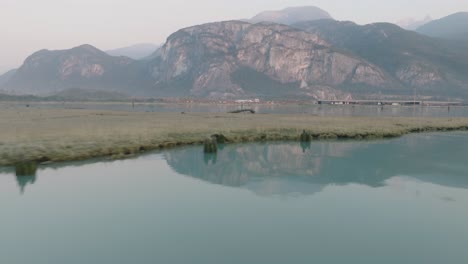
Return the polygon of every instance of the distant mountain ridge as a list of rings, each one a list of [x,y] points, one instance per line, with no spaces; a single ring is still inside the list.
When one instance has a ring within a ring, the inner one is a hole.
[[[112,56],[90,45],[84,45],[67,50],[50,51],[42,50],[31,55],[17,71],[0,77],[0,89],[11,94],[29,94],[43,96],[60,94],[66,97],[82,98],[89,97],[93,98],[131,96],[164,97],[191,97],[217,99],[253,98],[275,99],[280,98],[309,99],[341,99],[391,96],[408,98],[416,93],[429,97],[442,98],[468,98],[468,50],[464,42],[432,38],[388,23],[377,23],[361,26],[351,22],[322,19],[305,21],[298,15],[299,22],[289,26],[282,22],[276,23],[271,21],[252,23],[241,21],[227,21],[210,23],[181,29],[169,36],[165,44],[143,59],[137,60],[124,56]],[[304,13],[309,14],[312,9],[306,7]],[[289,14],[299,8],[287,9]],[[278,20],[282,15],[273,17]]]
[[[450,39],[461,40],[468,40],[468,12],[459,12],[437,20],[432,21],[416,29],[417,32],[425,35],[433,37]]]
[[[300,7],[291,7],[280,10],[274,11],[265,11],[260,13],[246,22],[254,23],[265,22],[269,22],[288,25],[304,21],[308,21],[324,19],[333,19],[329,13],[324,10],[314,6],[304,6]]]
[[[110,50],[106,51],[106,53],[112,56],[123,56],[131,58],[137,60],[139,60],[149,56],[157,50],[160,46],[155,44],[149,43],[143,43],[139,44],[136,44],[131,46]]]
[[[12,76],[16,73],[17,69],[13,69],[13,70],[8,71],[2,75],[0,75],[0,87],[8,82]]]
[[[403,28],[407,30],[415,30],[420,27],[432,21],[432,19],[429,15],[424,18],[420,20],[418,20],[411,18],[401,20],[396,23],[398,25]]]
[[[342,22],[330,20],[321,20],[295,24],[294,26],[317,35],[327,41],[336,48],[347,50],[366,60],[379,66],[394,79],[398,82],[398,89],[411,93],[416,88],[421,92],[433,95],[439,94],[467,96],[468,92],[468,50],[465,46],[458,43],[435,39],[421,35],[411,31],[406,31],[395,25],[387,23],[377,23],[361,26],[351,22]]]
[[[17,94],[49,95],[72,88],[77,88],[101,90],[124,92],[136,94],[144,93],[141,90],[150,83],[150,80],[145,72],[145,64],[126,57],[113,57],[102,51],[90,45],[84,45],[67,50],[57,50],[55,51],[43,50],[37,52],[28,57],[23,64],[8,81],[4,86],[6,91],[10,93]]]
[[[129,96],[121,93],[115,92],[111,92],[99,90],[94,90],[75,88],[67,90],[59,92],[59,93],[47,96],[23,95],[15,95],[0,93],[0,101],[21,101],[25,102],[52,101],[92,101],[96,102],[111,101],[128,101],[132,98]]]

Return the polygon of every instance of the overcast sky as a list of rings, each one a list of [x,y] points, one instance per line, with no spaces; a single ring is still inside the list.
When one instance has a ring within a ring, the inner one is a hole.
[[[86,43],[91,44],[103,50],[121,47],[137,43],[163,43],[168,35],[183,27],[214,21],[249,18],[261,11],[281,9],[290,6],[315,5],[327,11],[336,19],[354,21],[360,24],[384,21],[395,22],[408,17],[421,19],[427,15],[438,18],[460,11],[468,11],[468,0],[301,0],[154,0],[0,0],[0,73],[20,65],[29,54],[41,49],[65,49]]]

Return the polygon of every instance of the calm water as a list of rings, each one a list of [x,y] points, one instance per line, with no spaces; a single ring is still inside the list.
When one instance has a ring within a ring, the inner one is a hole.
[[[137,103],[133,109],[132,104],[114,103],[78,103],[69,102],[65,103],[32,103],[28,104],[30,108],[37,109],[51,108],[58,109],[82,109],[105,110],[131,111],[138,112],[200,112],[223,113],[230,111],[241,109],[241,107],[254,109],[258,113],[268,113],[291,114],[304,113],[321,116],[404,116],[427,117],[468,117],[468,107],[454,106],[449,107],[393,106],[362,106],[340,105],[316,105],[312,104],[264,105],[248,105],[242,106],[238,105],[182,104],[141,104]],[[18,103],[0,102],[0,110],[3,108],[25,108],[26,103]]]
[[[216,156],[203,156],[201,147],[193,147],[152,154],[126,161],[64,164],[53,167],[40,167],[35,177],[18,177],[8,168],[0,169],[0,263],[70,264],[137,263],[303,263],[450,263],[468,264],[468,133],[463,133],[412,135],[393,140],[368,142],[319,142],[304,146],[297,143],[246,144],[224,146]]]

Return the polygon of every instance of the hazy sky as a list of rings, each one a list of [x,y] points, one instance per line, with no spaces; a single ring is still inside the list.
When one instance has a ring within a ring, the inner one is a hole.
[[[168,35],[183,27],[214,21],[244,18],[248,18],[263,10],[275,10],[290,6],[315,5],[329,12],[337,20],[351,20],[361,24],[383,21],[395,22],[403,18],[411,17],[420,19],[427,15],[438,18],[460,11],[468,11],[468,0],[462,0],[192,0],[44,0],[0,0],[0,73],[20,65],[28,55],[40,49],[65,49],[86,43],[91,44],[103,50],[121,47],[137,43],[163,43]]]

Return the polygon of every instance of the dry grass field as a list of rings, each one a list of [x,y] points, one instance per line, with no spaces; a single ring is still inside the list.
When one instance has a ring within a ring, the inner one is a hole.
[[[22,161],[54,162],[61,161],[81,160],[96,157],[105,157],[120,158],[150,150],[172,147],[180,145],[199,144],[212,134],[221,133],[231,142],[243,142],[265,140],[298,140],[300,134],[304,129],[311,133],[315,139],[365,139],[395,137],[414,132],[461,130],[468,130],[468,118],[406,118],[358,117],[321,117],[305,115],[256,114],[164,113],[144,113],[109,111],[85,110],[7,108],[0,111],[0,166],[12,165]]]

